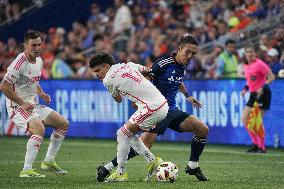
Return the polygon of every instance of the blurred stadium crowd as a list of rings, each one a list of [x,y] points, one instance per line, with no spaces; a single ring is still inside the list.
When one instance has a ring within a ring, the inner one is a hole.
[[[270,67],[275,75],[283,77],[284,59],[284,34],[283,17],[284,1],[278,0],[234,0],[228,1],[220,0],[129,0],[125,2],[121,0],[115,0],[114,6],[102,11],[98,4],[93,3],[90,8],[90,17],[85,20],[74,20],[71,31],[67,31],[62,27],[51,28],[47,31],[41,31],[43,36],[43,49],[42,56],[44,63],[43,78],[47,79],[52,78],[58,79],[63,78],[91,78],[87,63],[92,53],[100,51],[106,51],[112,54],[118,62],[132,61],[150,67],[155,59],[168,53],[175,51],[177,40],[183,33],[191,33],[198,39],[200,46],[200,51],[187,67],[187,78],[200,79],[239,78],[243,77],[242,66],[244,62],[244,44],[250,42],[255,44],[258,54]],[[0,23],[11,22],[18,19],[23,12],[27,12],[31,6],[42,7],[47,0],[0,0]],[[23,50],[23,44],[12,37],[5,43],[0,40],[0,79],[5,74],[6,69],[17,54]],[[220,66],[222,61],[233,61],[237,64],[234,69],[234,74],[225,75],[224,67]],[[223,55],[227,53],[228,57]]]
[[[19,19],[21,15],[30,10],[42,6],[46,0],[0,0],[0,26],[5,23],[12,22],[13,20],[17,20]]]

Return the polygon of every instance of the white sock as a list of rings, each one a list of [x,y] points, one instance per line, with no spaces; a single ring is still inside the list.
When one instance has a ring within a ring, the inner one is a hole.
[[[130,150],[130,138],[133,137],[131,132],[129,131],[125,125],[124,126],[120,128],[117,132],[117,140],[118,144],[117,149],[117,164],[118,162],[117,171],[121,174],[123,174],[126,170],[126,166],[128,154]]]
[[[50,137],[50,141],[49,146],[47,151],[46,156],[44,160],[46,162],[53,162],[57,153],[59,150],[62,142],[66,134],[66,131],[57,129],[54,129]],[[57,135],[57,137],[54,136]]]
[[[198,162],[189,161],[188,164],[188,166],[192,169],[194,169],[198,167]]]
[[[114,167],[113,163],[111,162],[110,162],[107,164],[103,166],[109,171],[111,171]]]
[[[139,154],[143,156],[147,162],[148,163],[152,162],[155,158],[155,157],[150,151],[144,144],[138,135],[136,135],[131,138],[130,143],[131,147]]]
[[[37,135],[32,135],[28,141],[27,143],[26,150],[25,161],[23,170],[27,170],[32,169],[32,165],[35,159],[38,152],[40,146],[43,139],[41,136]]]

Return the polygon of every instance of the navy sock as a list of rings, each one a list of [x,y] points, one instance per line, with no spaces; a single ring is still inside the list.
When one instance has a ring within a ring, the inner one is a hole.
[[[197,136],[194,136],[191,143],[191,148],[190,161],[198,162],[199,160],[200,155],[201,155],[204,148],[207,142],[207,139],[206,138],[202,138]]]
[[[128,160],[138,155],[139,155],[131,146],[130,151],[128,155],[128,159],[126,160]],[[113,163],[114,167],[116,167],[118,165],[117,160],[117,155],[111,162]]]

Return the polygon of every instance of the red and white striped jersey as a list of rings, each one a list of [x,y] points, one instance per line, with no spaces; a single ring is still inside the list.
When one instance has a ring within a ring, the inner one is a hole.
[[[37,86],[39,85],[39,81],[41,78],[41,71],[43,66],[43,62],[41,58],[40,57],[36,57],[36,61],[34,62],[30,62],[24,52],[19,54],[16,58],[10,65],[7,70],[7,72],[4,77],[13,87],[13,88],[17,95],[23,99],[25,101],[35,104],[35,98],[37,94]],[[14,106],[18,105],[14,102],[13,102],[7,98],[6,103],[7,107]]]
[[[146,68],[144,66],[130,62],[126,63],[128,64],[123,63],[112,65],[106,74],[106,76],[103,80],[104,84],[109,91],[114,97],[120,94],[136,104],[138,107],[145,107],[146,106],[151,109],[155,109],[161,106],[166,100],[157,88],[148,80],[140,73]]]

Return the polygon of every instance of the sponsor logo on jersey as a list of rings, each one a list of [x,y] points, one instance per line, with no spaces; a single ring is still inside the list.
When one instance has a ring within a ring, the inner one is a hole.
[[[37,77],[30,78],[29,77],[28,82],[35,82],[40,81],[41,77],[42,76],[35,76]]]

